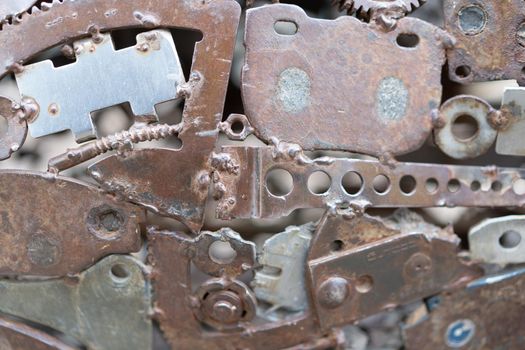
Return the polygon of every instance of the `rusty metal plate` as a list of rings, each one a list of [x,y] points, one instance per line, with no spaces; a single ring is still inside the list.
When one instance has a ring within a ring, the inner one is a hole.
[[[246,348],[260,350],[278,347],[285,349],[301,344],[315,344],[320,343],[319,349],[331,348],[338,344],[338,339],[334,337],[323,338],[311,313],[304,314],[275,322],[256,322],[244,324],[240,329],[223,333],[204,329],[194,315],[191,303],[182,303],[181,300],[192,300],[192,283],[189,273],[190,264],[193,253],[189,253],[188,248],[191,244],[191,240],[178,233],[149,229],[148,236],[150,240],[149,254],[149,261],[152,266],[152,279],[154,298],[154,305],[157,311],[155,317],[159,322],[165,336],[174,349],[225,349]],[[298,348],[309,348],[302,345]]]
[[[185,186],[188,181],[199,181],[199,175],[207,169],[209,156],[214,147],[218,132],[217,125],[221,120],[240,12],[240,7],[235,1],[223,0],[208,2],[180,1],[157,1],[153,3],[149,1],[124,2],[115,0],[93,0],[91,1],[54,3],[49,12],[36,11],[18,25],[6,25],[0,33],[0,47],[17,47],[17,51],[5,50],[0,52],[0,77],[10,70],[24,69],[21,65],[37,53],[60,43],[91,35],[93,28],[103,31],[119,28],[140,27],[146,28],[159,27],[177,27],[202,31],[203,39],[196,43],[189,81],[185,88],[185,105],[183,115],[184,127],[179,136],[183,144],[182,149],[171,153],[159,163],[151,161],[150,150],[136,150],[131,157],[111,157],[105,162],[115,168],[128,169],[150,169],[156,176],[145,180],[161,180],[162,184],[169,181],[177,186],[176,204],[166,206],[174,210],[168,211],[158,205],[164,193],[150,192],[149,186],[141,187],[144,182],[137,182],[134,193],[125,193],[131,200],[168,216],[178,218],[185,216],[189,227],[197,232],[202,225],[205,200],[208,189],[206,185],[189,192]],[[112,173],[111,178],[127,180],[141,173],[129,174],[127,170],[123,173]],[[162,167],[169,166],[178,169],[162,178]],[[18,45],[24,41],[31,42],[31,45]],[[97,179],[104,183],[104,173],[100,172],[102,178]],[[119,188],[109,187],[111,191],[118,192]],[[185,162],[191,162],[191,166],[185,166]],[[144,200],[147,193],[152,195]]]
[[[471,283],[465,288],[436,297],[433,301],[434,306],[427,315],[414,324],[407,326],[404,330],[406,348],[410,350],[430,350],[446,348],[459,348],[469,350],[494,349],[522,349],[525,339],[523,332],[523,326],[525,322],[525,272],[521,269],[485,277]]]
[[[462,83],[493,80],[516,79],[520,85],[525,85],[525,7],[522,0],[445,0],[443,5],[445,17],[445,30],[457,39],[453,49],[447,52],[450,79]]]
[[[144,221],[143,210],[127,203],[116,200],[97,188],[72,179],[57,177],[47,173],[11,171],[0,171],[0,260],[0,275],[28,275],[61,276],[80,272],[102,257],[115,253],[126,253],[138,251],[141,246],[139,223]]]
[[[245,39],[246,51],[242,82],[242,92],[245,111],[257,135],[267,142],[274,137],[282,141],[297,143],[305,149],[322,149],[345,150],[374,155],[407,153],[418,148],[427,138],[432,128],[431,111],[439,107],[441,97],[441,68],[445,60],[444,50],[451,40],[442,30],[428,23],[412,18],[401,19],[393,31],[385,33],[352,17],[342,17],[332,21],[309,18],[301,8],[289,5],[274,5],[247,10]],[[274,27],[277,22],[290,22],[296,24],[296,33],[288,35],[279,34]],[[415,41],[407,44],[403,41],[408,36]]]
[[[328,217],[320,225],[313,241],[308,263],[312,288],[317,297],[313,299],[322,329],[327,329],[339,325],[350,323],[393,307],[409,303],[432,295],[457,284],[464,283],[481,275],[481,271],[463,264],[456,256],[459,252],[459,238],[447,231],[435,232],[423,232],[417,229],[406,232],[397,231],[384,225],[378,220],[371,217],[358,215],[344,218]],[[358,244],[360,236],[372,236],[371,243]],[[319,248],[324,251],[324,255],[318,258]],[[342,226],[334,229],[332,221]]]
[[[4,350],[25,350],[29,349],[34,350],[73,350],[75,349],[65,344],[58,339],[37,329],[30,327],[20,322],[18,322],[5,318],[0,318],[0,348]]]
[[[377,161],[342,158],[320,158],[316,160],[302,159],[301,154],[297,149],[285,147],[285,151],[294,150],[296,157],[292,158],[283,156],[278,149],[270,147],[224,147],[223,152],[230,155],[234,163],[239,165],[238,173],[223,177],[222,182],[226,188],[225,194],[226,204],[217,206],[217,216],[224,219],[231,218],[268,218],[286,215],[299,208],[322,208],[328,205],[355,203],[365,207],[434,207],[475,206],[490,207],[523,205],[524,197],[514,191],[513,183],[525,177],[525,170],[518,168],[479,167],[432,164],[406,163],[399,162],[389,165]],[[292,180],[292,187],[288,193],[272,193],[267,180],[270,172],[277,169],[282,169],[289,173]],[[311,175],[320,171],[328,175],[330,179],[330,186],[325,193],[317,194],[308,190],[308,180]],[[381,191],[374,187],[373,181],[378,176],[384,176],[388,181],[388,186]],[[345,189],[345,175],[352,173],[360,184]]]

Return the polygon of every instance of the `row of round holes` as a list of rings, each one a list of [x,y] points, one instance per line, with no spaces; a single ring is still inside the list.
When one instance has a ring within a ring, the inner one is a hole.
[[[285,196],[292,192],[293,186],[293,179],[290,173],[286,170],[278,168],[270,171],[266,178],[266,183],[268,191],[273,195],[278,196]],[[307,184],[309,190],[312,194],[319,195],[326,194],[330,189],[332,182],[330,176],[326,173],[322,171],[315,171],[309,176]],[[358,195],[364,189],[364,182],[361,175],[357,172],[353,171],[349,171],[343,176],[341,184],[345,192],[349,195]],[[372,183],[372,187],[377,194],[383,195],[387,193],[391,190],[391,181],[387,176],[380,174],[375,177]],[[415,178],[410,175],[404,175],[399,182],[399,187],[402,193],[406,195],[411,195],[415,193],[417,183]],[[434,178],[428,178],[425,183],[425,187],[428,193],[433,194],[439,189],[439,182]],[[516,194],[521,195],[525,194],[525,179],[519,179],[513,183],[513,189]],[[452,179],[448,181],[447,188],[449,192],[454,193],[459,191],[461,184],[457,179]],[[470,189],[474,192],[481,190],[481,183],[475,179],[470,185]],[[501,182],[496,180],[491,185],[491,189],[496,192],[500,192],[503,186]]]

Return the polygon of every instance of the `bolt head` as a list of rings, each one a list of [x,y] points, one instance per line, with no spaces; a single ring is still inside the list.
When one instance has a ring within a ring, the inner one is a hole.
[[[339,277],[330,277],[319,286],[317,293],[317,297],[320,304],[325,308],[329,309],[333,309],[338,307],[342,305],[347,298],[349,294],[349,285],[346,279]]]

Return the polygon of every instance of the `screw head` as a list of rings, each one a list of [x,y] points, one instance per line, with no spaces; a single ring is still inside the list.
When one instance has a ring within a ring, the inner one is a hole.
[[[320,285],[317,292],[317,296],[320,304],[324,307],[328,309],[333,309],[338,307],[342,305],[347,298],[349,293],[349,285],[346,279],[339,277],[330,277]]]
[[[224,300],[219,300],[213,305],[212,314],[211,316],[215,319],[221,321],[225,323],[231,323],[237,321],[237,307],[228,301]]]

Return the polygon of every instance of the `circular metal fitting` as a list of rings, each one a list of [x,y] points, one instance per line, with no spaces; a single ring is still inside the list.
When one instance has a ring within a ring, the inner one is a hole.
[[[338,307],[342,305],[347,298],[349,294],[349,286],[347,280],[343,278],[339,277],[330,277],[321,284],[318,289],[317,295],[319,303],[324,307],[328,309],[333,309]]]
[[[439,113],[439,126],[434,131],[435,142],[444,153],[453,158],[458,159],[465,159],[474,158],[485,153],[495,141],[497,136],[497,130],[492,127],[489,121],[490,115],[496,111],[485,101],[473,96],[462,95],[447,100],[441,107]],[[454,132],[454,129],[463,118],[475,124],[475,131],[472,135],[463,137]]]
[[[234,140],[241,141],[246,139],[250,135],[255,131],[249,122],[247,116],[240,114],[231,114],[226,120],[225,122],[220,123],[219,128],[227,135],[229,139]]]
[[[480,6],[475,4],[471,4],[462,8],[458,13],[458,25],[462,33],[466,35],[475,35],[481,33],[485,29],[487,22],[488,16],[485,10]]]
[[[249,321],[254,318],[256,311],[256,298],[252,291],[244,284],[240,281],[223,279],[213,279],[202,285],[197,291],[195,297],[197,301],[194,306],[194,312],[196,317],[202,322],[212,327],[220,330],[236,328],[240,327],[240,323]]]
[[[21,107],[17,108],[17,104],[10,99],[2,96],[0,96],[0,123],[5,122],[6,127],[3,131],[0,127],[0,161],[8,158],[22,146],[25,140],[27,133],[27,121],[19,116],[18,110],[19,111]]]
[[[474,336],[476,327],[472,321],[468,319],[461,319],[463,320],[458,320],[450,324],[447,328],[445,336],[445,340],[447,345],[452,348],[460,348],[464,346],[470,342]]]

